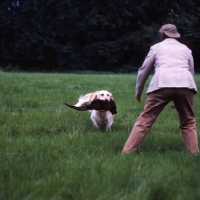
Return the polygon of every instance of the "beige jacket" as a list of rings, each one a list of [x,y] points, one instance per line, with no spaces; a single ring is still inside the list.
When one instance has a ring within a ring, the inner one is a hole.
[[[175,39],[171,38],[168,38],[163,41],[152,46],[141,67],[139,68],[137,77],[136,86],[136,94],[142,94],[143,89],[144,85],[150,74],[154,65],[155,72],[152,78],[149,86],[147,90],[147,94],[159,89],[164,88],[185,88],[194,89],[197,93],[197,88],[194,79],[194,64],[192,55],[191,50],[184,45],[180,43]]]

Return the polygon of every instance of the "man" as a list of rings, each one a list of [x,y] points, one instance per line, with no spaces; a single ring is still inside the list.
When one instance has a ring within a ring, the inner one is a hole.
[[[197,135],[193,109],[194,103],[194,97],[197,92],[197,88],[194,79],[194,65],[191,50],[176,40],[180,35],[175,25],[171,24],[167,24],[162,26],[159,32],[161,42],[158,43],[152,46],[141,67],[138,71],[136,86],[136,92],[135,96],[137,101],[141,102],[141,95],[143,91],[144,85],[154,66],[155,72],[154,76],[153,76],[147,91],[148,96],[143,111],[136,121],[131,133],[122,150],[122,154],[130,153],[137,150],[139,146],[149,131],[158,116],[165,106],[171,101],[173,101],[179,116],[181,132],[187,149],[193,154],[197,154],[199,152]]]

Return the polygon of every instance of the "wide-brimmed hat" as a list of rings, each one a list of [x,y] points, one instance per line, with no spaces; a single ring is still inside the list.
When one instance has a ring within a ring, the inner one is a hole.
[[[179,32],[177,31],[177,27],[175,25],[171,24],[166,24],[162,26],[159,31],[160,35],[163,35],[163,33],[169,37],[172,38],[179,38],[180,36]]]

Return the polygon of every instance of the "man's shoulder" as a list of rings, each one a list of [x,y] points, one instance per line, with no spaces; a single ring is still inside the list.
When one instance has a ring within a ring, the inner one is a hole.
[[[159,42],[155,44],[150,47],[152,49],[158,48],[158,47],[163,45],[162,42]]]
[[[173,46],[175,45],[180,47],[186,50],[190,50],[185,44],[181,43],[175,39],[169,38],[171,39],[166,39],[151,46],[151,49],[157,49],[170,45],[168,46],[173,45]]]

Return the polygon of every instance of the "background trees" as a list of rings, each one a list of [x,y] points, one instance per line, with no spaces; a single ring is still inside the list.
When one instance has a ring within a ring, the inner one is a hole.
[[[147,0],[111,0],[97,0],[93,1],[79,0],[18,0],[6,0],[0,3],[0,39],[1,43],[0,50],[0,65],[4,68],[27,70],[43,70],[48,71],[53,70],[58,71],[81,70],[98,70],[119,72],[128,72],[138,68],[143,60],[151,45],[158,41],[158,30],[163,23],[174,23],[184,37],[179,40],[186,44],[192,49],[195,61],[195,66],[197,70],[200,65],[199,53],[200,51],[200,0],[178,0],[174,1],[158,0],[151,1]]]

